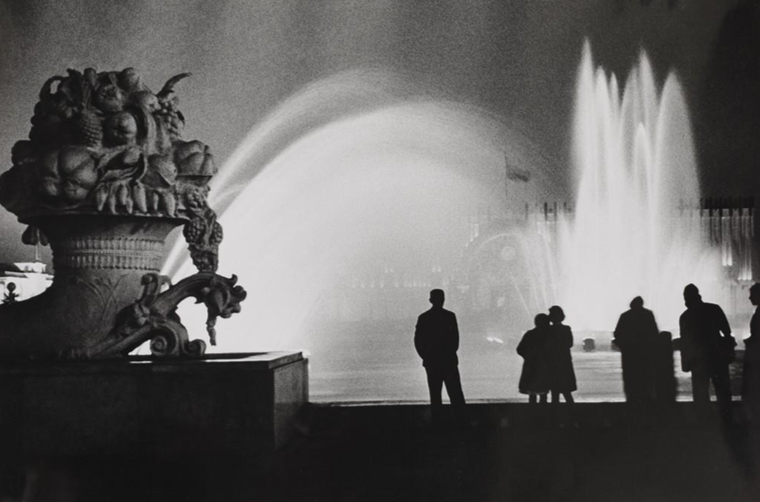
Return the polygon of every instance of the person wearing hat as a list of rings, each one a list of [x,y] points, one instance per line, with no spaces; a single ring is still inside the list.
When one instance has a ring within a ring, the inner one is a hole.
[[[731,329],[721,306],[703,301],[698,289],[694,284],[689,284],[684,289],[683,295],[686,308],[679,320],[681,341],[682,369],[687,372],[691,372],[693,400],[703,414],[709,405],[709,383],[712,382],[722,417],[727,424],[731,422],[731,394],[728,365],[733,361],[736,343],[731,334]]]
[[[518,384],[518,388],[520,393],[529,395],[529,403],[534,404],[538,402],[546,403],[548,394],[550,390],[551,377],[549,363],[547,359],[547,349],[551,328],[549,316],[540,312],[534,319],[534,328],[526,332],[517,347],[516,351],[524,360],[521,376]]]

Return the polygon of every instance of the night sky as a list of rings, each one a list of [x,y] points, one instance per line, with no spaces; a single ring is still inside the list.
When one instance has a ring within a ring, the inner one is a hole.
[[[194,76],[177,87],[186,121],[185,139],[200,139],[211,146],[221,166],[251,129],[284,100],[313,82],[346,70],[377,69],[398,75],[416,94],[474,105],[489,111],[531,139],[558,168],[556,185],[566,190],[571,182],[564,170],[569,161],[569,128],[576,73],[584,38],[590,39],[596,62],[623,76],[642,48],[648,52],[660,80],[670,68],[679,73],[693,115],[704,191],[713,194],[749,195],[755,192],[760,124],[760,8],[754,0],[594,0],[390,1],[176,0],[150,1],[54,0],[0,1],[0,157],[6,159],[3,170],[10,167],[10,147],[28,134],[30,117],[41,85],[50,75],[65,74],[66,69],[92,67],[102,71],[134,66],[155,91],[172,75],[189,71]],[[0,261],[20,261],[33,255],[19,243],[22,227],[4,210],[0,215],[3,232]]]

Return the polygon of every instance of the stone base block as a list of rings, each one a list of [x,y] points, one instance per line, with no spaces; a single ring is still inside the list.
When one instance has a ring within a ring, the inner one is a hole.
[[[228,455],[259,456],[272,453],[284,445],[294,433],[296,417],[308,399],[308,365],[300,352],[276,352],[272,353],[212,355],[197,360],[155,361],[148,358],[132,358],[118,361],[6,364],[0,369],[0,448],[3,457],[32,458],[93,456],[169,456]]]

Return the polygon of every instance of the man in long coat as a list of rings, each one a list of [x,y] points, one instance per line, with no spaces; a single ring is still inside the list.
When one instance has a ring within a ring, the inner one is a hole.
[[[652,311],[645,308],[643,299],[639,295],[631,301],[629,310],[621,314],[614,333],[614,340],[621,352],[624,388],[627,401],[637,406],[644,406],[653,400],[655,388],[654,371],[655,346],[659,331]]]
[[[429,310],[420,315],[416,325],[414,341],[416,350],[420,357],[426,370],[433,417],[435,421],[439,420],[442,403],[442,386],[445,385],[451,404],[458,408],[458,416],[465,403],[458,368],[458,361],[457,352],[459,344],[459,335],[456,315],[452,312],[443,308],[445,297],[444,291],[440,289],[435,289],[430,292],[429,300],[432,306]]]

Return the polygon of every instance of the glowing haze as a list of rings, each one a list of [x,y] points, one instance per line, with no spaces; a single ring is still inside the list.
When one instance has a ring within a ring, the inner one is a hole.
[[[284,103],[251,132],[222,168],[213,190],[212,207],[224,209],[220,219],[226,234],[220,250],[220,274],[236,274],[249,294],[240,316],[219,323],[220,351],[308,349],[321,298],[343,277],[358,276],[381,265],[394,267],[403,264],[430,270],[429,258],[456,260],[467,241],[467,218],[479,207],[505,207],[504,163],[525,168],[532,165],[545,174],[544,162],[527,140],[477,108],[421,96],[387,73],[377,71],[343,73],[313,84]],[[164,269],[176,278],[193,273],[180,244],[173,251]],[[183,306],[179,311],[187,326],[203,327],[202,308]],[[520,208],[527,199],[547,197],[551,194],[530,193],[531,183],[509,202]],[[429,307],[424,292],[419,298],[418,313]]]
[[[467,241],[467,218],[483,207],[522,211],[525,205],[558,199],[556,173],[529,140],[494,116],[470,106],[431,97],[392,73],[379,71],[351,71],[310,84],[283,103],[250,132],[222,168],[212,188],[212,206],[219,210],[226,235],[220,251],[220,274],[236,274],[249,293],[242,315],[219,324],[221,351],[310,349],[315,321],[325,318],[322,299],[345,277],[363,277],[380,267],[406,267],[423,271],[444,261],[452,271]],[[538,312],[555,302],[563,306],[575,330],[612,331],[617,318],[634,296],[642,295],[664,328],[674,328],[683,305],[680,291],[689,281],[705,286],[718,278],[718,262],[709,252],[695,211],[679,212],[683,204],[696,204],[700,196],[690,122],[682,89],[674,73],[669,74],[660,90],[644,52],[620,89],[615,75],[594,67],[589,43],[585,44],[578,76],[575,117],[572,129],[577,192],[572,220],[561,222],[556,249],[532,245],[522,253],[535,259],[511,265],[510,274],[532,278],[531,291],[543,291],[547,305],[532,305]],[[193,272],[181,243],[171,253],[164,271],[179,279]],[[530,180],[505,197],[504,162],[530,174]],[[202,309],[185,306],[179,311],[188,326],[203,327]],[[427,309],[426,296],[421,293],[413,312]],[[527,307],[507,304],[511,310]],[[527,237],[535,232],[524,228]]]
[[[683,307],[682,288],[691,282],[704,286],[718,278],[718,261],[709,252],[695,211],[681,211],[683,206],[697,207],[699,199],[699,184],[690,121],[682,88],[675,74],[669,73],[661,90],[657,86],[649,60],[643,51],[621,90],[614,74],[608,75],[602,67],[594,68],[590,46],[586,42],[578,76],[574,126],[574,166],[577,177],[576,211],[563,236],[559,257],[564,278],[559,299],[577,329],[611,331],[618,317],[634,296],[640,295],[655,313],[662,328],[673,328]]]

